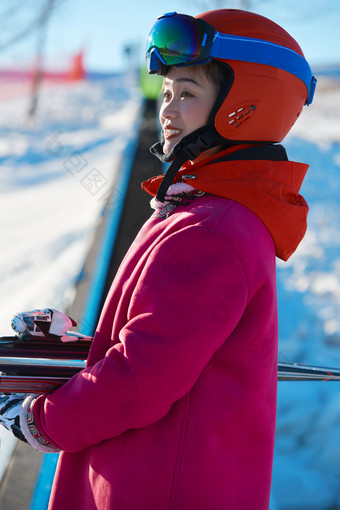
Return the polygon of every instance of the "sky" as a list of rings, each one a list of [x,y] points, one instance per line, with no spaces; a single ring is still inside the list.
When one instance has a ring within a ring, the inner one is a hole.
[[[298,0],[171,0],[165,4],[157,0],[80,0],[62,0],[51,20],[46,35],[47,58],[49,67],[60,66],[66,61],[66,57],[83,49],[87,69],[95,71],[122,71],[131,64],[127,58],[124,49],[128,44],[136,48],[137,60],[143,65],[144,46],[150,29],[159,14],[166,12],[175,11],[193,15],[216,8],[244,8],[268,17],[282,26],[298,41],[311,65],[340,64],[340,2],[336,0]],[[19,66],[33,58],[37,37],[31,37],[0,52],[0,68],[8,65]],[[44,1],[19,3],[22,14],[15,26],[26,23],[34,11],[34,6]],[[5,40],[6,32],[3,27],[0,43]],[[18,3],[18,0],[8,0],[7,5]],[[3,5],[0,9],[0,21],[4,10]]]

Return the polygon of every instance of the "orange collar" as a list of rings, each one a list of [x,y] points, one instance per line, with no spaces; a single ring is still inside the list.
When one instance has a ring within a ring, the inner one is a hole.
[[[193,164],[189,162],[184,165],[177,175],[176,182],[181,181],[188,183],[198,190],[233,200],[245,206],[257,215],[266,226],[271,234],[275,244],[277,256],[284,260],[288,259],[296,249],[304,236],[307,226],[308,206],[304,198],[298,193],[309,165],[290,161],[244,160],[217,162],[213,162],[224,155],[226,151],[215,154],[211,157]],[[163,176],[158,176],[150,179],[142,184],[142,188],[150,194],[155,196]]]

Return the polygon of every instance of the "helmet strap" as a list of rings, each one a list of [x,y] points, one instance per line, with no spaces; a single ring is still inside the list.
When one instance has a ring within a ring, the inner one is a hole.
[[[206,125],[183,137],[181,141],[176,144],[168,155],[164,155],[163,150],[163,142],[158,142],[151,147],[151,152],[158,157],[161,161],[166,162],[172,161],[172,162],[165,174],[159,187],[156,197],[160,202],[164,202],[167,190],[174,180],[177,173],[183,164],[189,160],[193,161],[203,152],[209,149],[220,145],[225,144],[226,140],[222,136],[217,133],[215,129],[210,126]]]

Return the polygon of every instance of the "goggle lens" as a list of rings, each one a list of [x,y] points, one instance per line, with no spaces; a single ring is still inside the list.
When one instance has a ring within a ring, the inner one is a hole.
[[[177,14],[175,15],[169,14],[159,18],[151,30],[147,42],[146,54],[148,63],[153,49],[157,50],[157,52],[162,58],[165,64],[170,66],[172,65],[189,64],[201,57],[203,48],[204,54],[209,53],[205,47],[207,42],[207,34],[205,28],[205,23],[190,16]]]

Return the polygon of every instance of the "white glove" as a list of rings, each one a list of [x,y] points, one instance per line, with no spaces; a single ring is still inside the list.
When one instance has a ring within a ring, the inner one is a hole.
[[[15,437],[25,442],[28,442],[22,432],[20,425],[20,413],[22,405],[28,394],[14,394],[8,395],[0,394],[0,422],[5,428],[13,433]]]
[[[12,394],[10,395],[0,394],[0,424],[13,433],[15,437],[27,443],[35,449],[45,453],[53,453],[60,452],[60,449],[50,443],[41,435],[34,421],[34,418],[30,408],[35,399],[39,395],[29,394]]]
[[[67,315],[57,310],[50,308],[40,309],[19,313],[14,316],[11,322],[12,329],[20,336],[35,336],[44,337],[53,336],[62,337],[72,326],[76,326],[78,324]]]

